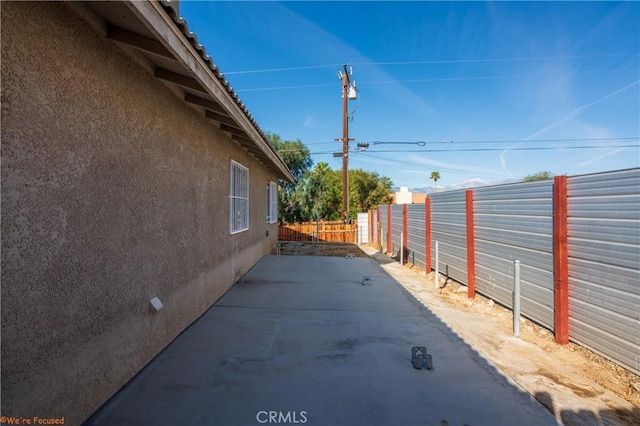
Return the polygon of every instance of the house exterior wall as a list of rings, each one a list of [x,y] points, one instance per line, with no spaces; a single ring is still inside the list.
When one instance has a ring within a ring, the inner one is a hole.
[[[1,2],[2,67],[2,140],[1,367],[2,415],[48,418],[65,416],[66,425],[82,422],[224,293],[242,275],[277,243],[277,224],[266,224],[266,182],[278,179],[199,112],[191,108],[113,43],[94,31],[63,3]],[[229,211],[230,162],[234,160],[249,169],[250,193],[249,230],[230,236]],[[157,295],[165,307],[153,314],[148,301]]]
[[[412,193],[407,191],[408,190],[402,191],[403,190],[400,191],[395,193],[395,198],[394,203],[397,204],[411,204],[412,198]]]
[[[425,193],[412,193],[412,203],[415,204],[425,204],[425,200],[427,196],[427,194]]]

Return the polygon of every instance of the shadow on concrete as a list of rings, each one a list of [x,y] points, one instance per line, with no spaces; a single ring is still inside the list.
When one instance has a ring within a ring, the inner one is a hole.
[[[566,409],[558,410],[554,405],[552,397],[548,392],[538,392],[533,396],[537,401],[549,410],[549,412],[562,422],[563,425],[570,426],[605,425],[621,425],[635,426],[640,425],[640,408],[635,408],[631,410],[624,408],[614,408],[606,410],[590,410],[586,408],[578,410],[568,410]],[[395,263],[388,255],[378,254],[371,256],[380,264],[384,264]],[[441,289],[455,281],[448,277],[448,264],[446,270],[441,272],[445,279],[444,284],[441,284]],[[407,296],[413,298],[419,303],[424,306],[421,301],[401,285],[400,286]]]
[[[535,398],[549,410],[550,412],[559,417],[564,425],[569,426],[600,425],[630,425],[628,426],[640,425],[640,408],[635,408],[632,410],[617,408],[596,411],[587,409],[573,410],[562,409],[558,411],[554,406],[553,400],[550,394],[545,392],[540,392],[535,394]]]
[[[86,425],[175,425],[246,425],[272,423],[303,423],[310,425],[550,425],[558,423],[543,406],[503,375],[371,259],[303,256],[266,256],[201,317],[182,333],[136,376],[86,421]],[[412,346],[426,346],[433,359],[433,370],[416,370],[411,363]],[[363,276],[371,277],[371,285],[361,285]]]

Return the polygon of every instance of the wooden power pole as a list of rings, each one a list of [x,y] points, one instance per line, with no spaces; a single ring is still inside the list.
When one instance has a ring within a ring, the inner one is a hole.
[[[342,187],[343,191],[343,208],[342,215],[344,222],[348,224],[348,143],[348,98],[349,76],[347,70],[347,66],[345,63],[342,79],[343,117],[343,127],[342,150],[342,177],[343,183]]]
[[[342,201],[343,206],[342,211],[342,216],[345,223],[349,223],[349,195],[348,172],[348,163],[349,143],[350,139],[348,129],[348,100],[356,98],[355,84],[352,88],[350,78],[350,70],[347,69],[346,63],[343,67],[344,73],[338,72],[342,80],[343,119],[342,155],[342,178],[343,182],[342,187],[343,194]]]

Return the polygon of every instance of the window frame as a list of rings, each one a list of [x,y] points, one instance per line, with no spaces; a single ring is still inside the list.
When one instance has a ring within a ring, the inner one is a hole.
[[[249,230],[249,169],[240,163],[231,159],[230,166],[229,199],[229,224],[230,234],[237,234]],[[236,216],[240,213],[240,219]]]
[[[272,224],[277,222],[278,218],[278,209],[277,211],[278,196],[277,198],[278,190],[277,183],[272,181],[268,181],[266,191],[266,205],[267,209],[266,214],[266,222]]]

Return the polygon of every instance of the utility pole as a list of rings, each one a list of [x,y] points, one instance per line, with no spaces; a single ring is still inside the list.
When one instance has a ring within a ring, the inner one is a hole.
[[[342,81],[343,118],[342,156],[342,177],[343,183],[342,187],[343,193],[343,203],[342,216],[345,223],[348,223],[349,219],[348,215],[349,201],[348,170],[348,163],[349,141],[354,139],[349,139],[348,126],[348,99],[356,99],[355,82],[352,87],[350,79],[351,70],[348,70],[346,64],[343,65],[344,72],[338,71],[338,75]]]

